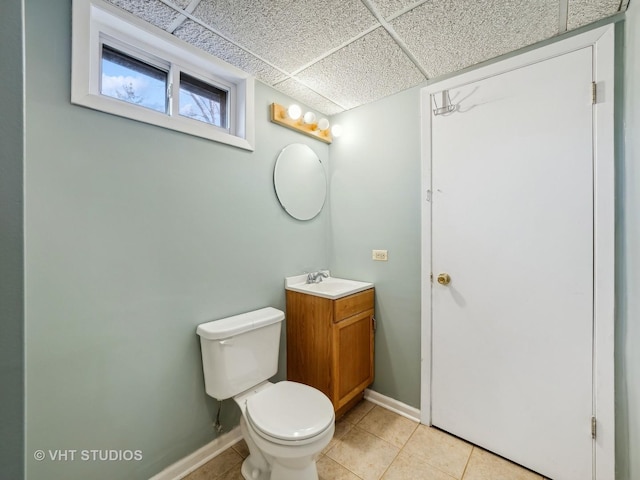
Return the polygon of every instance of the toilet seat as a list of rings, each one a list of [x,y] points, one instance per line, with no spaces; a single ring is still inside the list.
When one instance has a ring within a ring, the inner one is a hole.
[[[316,437],[324,432],[333,425],[335,417],[332,403],[323,393],[309,386],[294,382],[282,381],[251,396],[246,401],[246,418],[257,434],[269,441],[280,444],[298,444],[311,442]]]

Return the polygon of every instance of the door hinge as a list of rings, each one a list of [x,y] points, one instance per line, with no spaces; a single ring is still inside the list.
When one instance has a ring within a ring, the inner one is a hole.
[[[592,103],[594,106],[597,102],[597,84],[596,82],[592,82],[592,88],[591,93],[592,99]]]
[[[597,426],[596,417],[594,416],[592,417],[591,418],[591,435],[594,440],[596,437],[596,430]]]

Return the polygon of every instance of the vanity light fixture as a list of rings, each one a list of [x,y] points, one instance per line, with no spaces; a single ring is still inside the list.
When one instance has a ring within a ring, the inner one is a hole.
[[[302,115],[302,109],[297,105],[293,104],[287,107],[274,103],[271,106],[271,121],[282,126],[289,128],[329,144],[332,143],[332,135],[336,137],[340,135],[341,130],[338,125],[330,126],[330,122],[325,118],[316,121],[316,116],[312,111],[307,112]]]
[[[319,130],[325,130],[329,129],[330,125],[329,121],[325,118],[321,118],[318,122],[317,125]]]
[[[312,125],[316,123],[316,116],[313,112],[309,111],[304,114],[303,119],[304,123],[308,125]]]
[[[301,117],[302,113],[301,107],[295,104],[293,104],[288,107],[287,111],[287,115],[290,119],[294,120],[298,120]]]

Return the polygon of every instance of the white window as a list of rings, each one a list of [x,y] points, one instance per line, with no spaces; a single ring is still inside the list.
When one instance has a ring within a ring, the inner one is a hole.
[[[73,9],[72,69],[72,102],[76,104],[250,150],[254,149],[254,80],[250,75],[175,38],[166,32],[157,29],[101,0],[74,0]]]
[[[222,88],[217,87],[189,75],[183,72],[180,73],[179,110],[180,115],[214,125],[221,128],[227,128],[228,106],[227,99],[229,95],[228,91]]]
[[[146,62],[124,52],[116,49],[104,42],[101,47],[102,52],[101,59],[100,94],[167,114],[169,83],[168,76],[170,67],[166,65],[155,65],[150,62]]]

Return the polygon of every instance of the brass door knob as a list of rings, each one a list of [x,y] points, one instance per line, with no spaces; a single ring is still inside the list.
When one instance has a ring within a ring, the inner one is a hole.
[[[437,282],[442,285],[449,285],[451,281],[451,277],[446,273],[440,273],[437,277]]]

